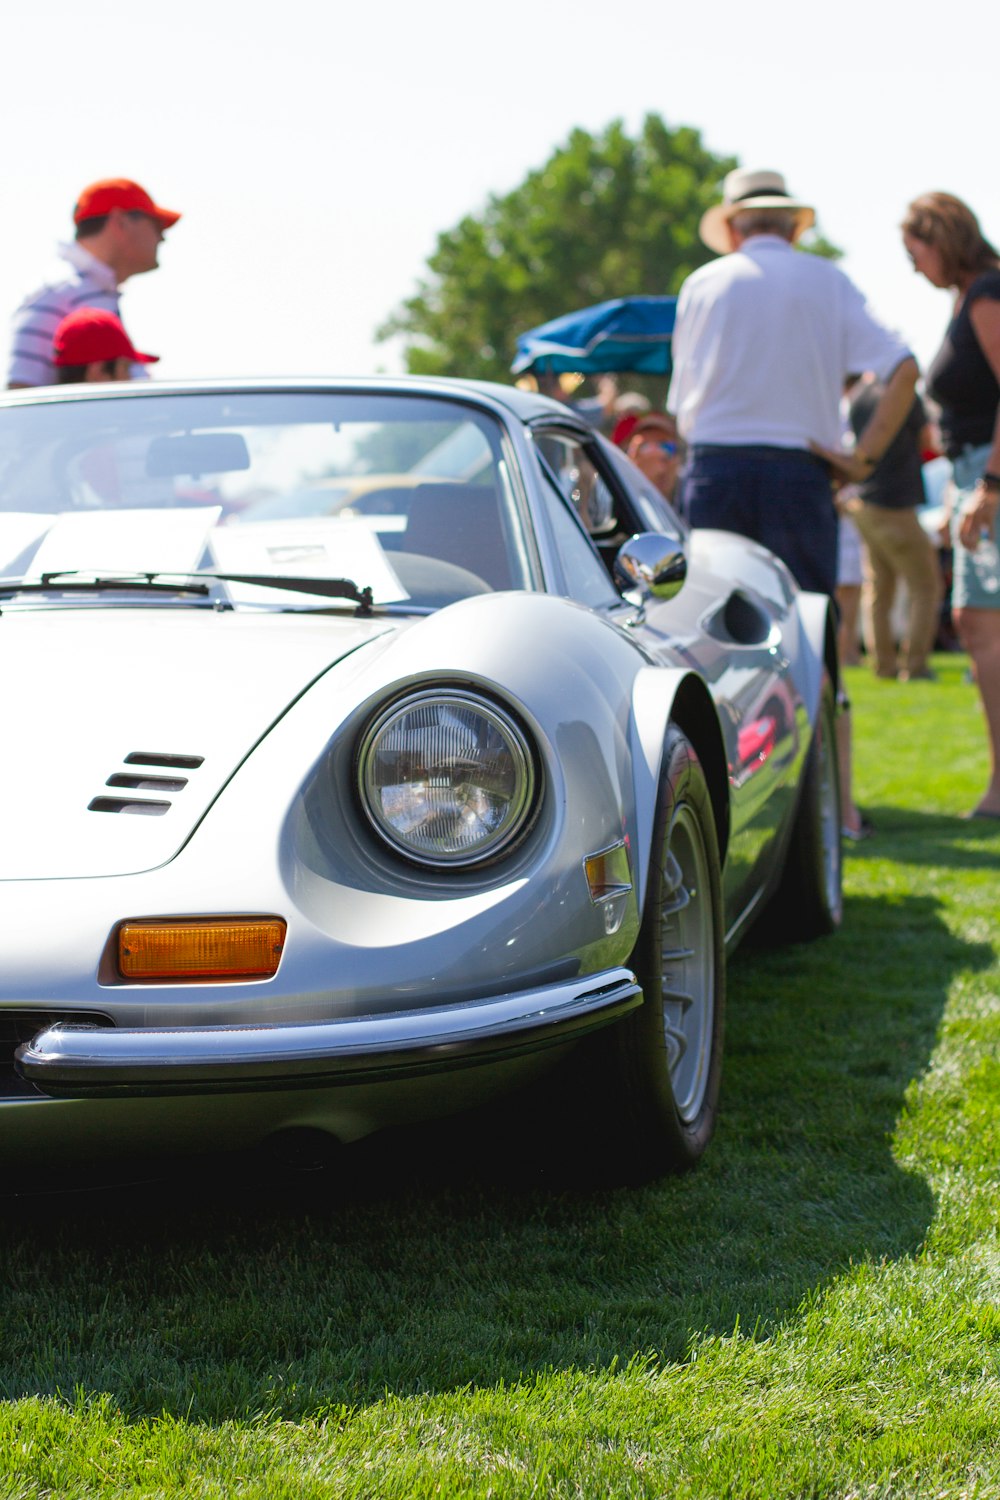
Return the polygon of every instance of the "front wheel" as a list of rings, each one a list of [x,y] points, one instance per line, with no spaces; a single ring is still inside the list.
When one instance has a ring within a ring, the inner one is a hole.
[[[631,963],[643,990],[644,1004],[608,1033],[607,1075],[620,1149],[627,1151],[630,1175],[646,1176],[689,1169],[699,1160],[714,1132],[720,1083],[725,999],[725,970],[720,865],[716,828],[706,780],[695,750],[681,731],[672,724],[666,740],[643,922]]]

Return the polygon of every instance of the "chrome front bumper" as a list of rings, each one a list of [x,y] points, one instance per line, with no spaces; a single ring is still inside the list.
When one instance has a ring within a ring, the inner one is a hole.
[[[379,1082],[485,1064],[567,1042],[612,1022],[642,1003],[641,989],[631,971],[618,969],[531,991],[442,1007],[307,1024],[126,1029],[54,1023],[15,1051],[16,1070],[44,1094],[64,1098],[168,1095],[301,1088]]]

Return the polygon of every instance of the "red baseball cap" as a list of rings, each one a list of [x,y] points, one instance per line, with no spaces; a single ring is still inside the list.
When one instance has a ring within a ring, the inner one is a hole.
[[[104,179],[91,184],[84,188],[75,204],[73,216],[75,223],[91,218],[105,215],[115,208],[145,214],[156,220],[162,229],[168,229],[180,219],[180,213],[159,207],[140,185],[128,179]]]
[[[611,441],[614,445],[624,448],[629,439],[632,435],[639,421],[639,413],[629,412],[621,417],[615,425],[611,434]]]
[[[134,362],[146,364],[158,361],[158,356],[138,352],[132,344],[119,318],[109,310],[84,307],[76,310],[63,319],[55,331],[53,343],[54,363],[57,367],[80,366],[124,357]]]
[[[671,438],[676,438],[676,425],[673,419],[664,412],[651,411],[638,417],[630,436],[637,432],[655,432]]]

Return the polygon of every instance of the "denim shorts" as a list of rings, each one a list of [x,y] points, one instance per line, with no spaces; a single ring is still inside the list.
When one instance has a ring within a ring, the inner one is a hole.
[[[963,546],[957,536],[963,504],[969,500],[976,483],[985,470],[991,449],[990,443],[973,448],[966,448],[962,454],[952,460],[952,476],[956,491],[952,507],[951,530],[953,553],[953,578],[951,604],[953,608],[1000,609],[1000,512],[996,518],[992,537],[985,537],[974,552]]]

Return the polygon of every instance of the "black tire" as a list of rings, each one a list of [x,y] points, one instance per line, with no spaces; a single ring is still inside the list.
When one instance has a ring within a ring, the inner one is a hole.
[[[768,905],[764,923],[767,938],[787,942],[806,941],[833,933],[841,924],[843,913],[842,878],[842,817],[836,736],[836,705],[832,682],[824,680],[817,722],[804,773],[797,810],[780,882]]]
[[[619,1163],[626,1176],[640,1178],[691,1169],[700,1158],[715,1131],[721,1071],[725,1004],[725,965],[720,863],[716,828],[705,775],[692,745],[673,724],[666,739],[643,921],[631,963],[644,992],[643,1004],[606,1034],[604,1077],[610,1092]]]

